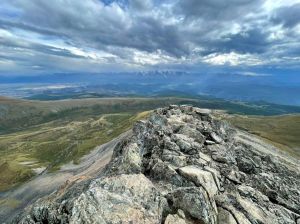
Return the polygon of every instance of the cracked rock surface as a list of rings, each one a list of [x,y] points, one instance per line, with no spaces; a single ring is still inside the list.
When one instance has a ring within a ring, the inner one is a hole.
[[[203,224],[227,223],[232,224],[290,224],[300,223],[300,176],[299,165],[289,158],[272,153],[272,147],[262,143],[250,134],[244,133],[217,119],[211,111],[187,106],[179,106],[173,105],[167,108],[156,109],[147,121],[140,121],[135,124],[131,137],[123,141],[115,147],[112,160],[105,170],[96,177],[88,181],[76,184],[68,189],[62,194],[54,193],[47,198],[42,199],[26,209],[13,223],[91,223],[107,224],[128,223]]]

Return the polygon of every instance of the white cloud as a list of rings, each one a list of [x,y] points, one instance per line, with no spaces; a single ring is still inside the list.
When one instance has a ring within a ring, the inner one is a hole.
[[[293,21],[293,27],[285,27],[282,21],[276,22],[274,16],[278,10],[284,7],[291,7],[300,0],[231,0],[197,1],[199,0],[179,1],[129,0],[129,5],[123,0],[113,1],[108,5],[99,0],[54,0],[50,1],[30,0],[2,0],[0,7],[0,42],[1,48],[0,61],[13,61],[18,72],[22,66],[24,71],[62,71],[98,71],[110,69],[145,69],[161,65],[168,66],[200,66],[204,63],[211,66],[260,66],[264,65],[273,66],[300,66],[299,62],[289,58],[295,58],[300,49],[300,25]]]
[[[263,73],[249,72],[241,72],[238,74],[245,76],[257,77],[264,76],[271,76],[271,74]]]
[[[205,62],[214,65],[227,65],[232,66],[247,65],[252,66],[257,65],[261,65],[263,62],[259,59],[256,57],[250,54],[238,54],[234,52],[229,52],[231,53],[222,54],[214,53],[204,57],[203,60]]]
[[[173,57],[171,57],[162,53],[162,51],[158,50],[158,51],[151,53],[144,52],[140,51],[134,51],[133,54],[133,61],[135,64],[142,65],[153,65],[162,64],[173,63],[178,60],[177,59]]]

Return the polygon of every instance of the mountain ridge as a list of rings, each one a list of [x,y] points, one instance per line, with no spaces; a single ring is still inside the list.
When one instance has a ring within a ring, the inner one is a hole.
[[[197,108],[190,106],[172,106],[155,110],[148,120],[140,121],[135,124],[132,135],[120,142],[114,149],[112,160],[104,170],[88,181],[82,181],[63,191],[58,191],[30,206],[17,218],[11,223],[169,223],[230,223],[234,224],[249,223],[300,223],[300,204],[299,200],[300,176],[300,168],[296,160],[278,152],[274,148],[249,134],[232,127],[227,123],[216,118],[211,110]]]

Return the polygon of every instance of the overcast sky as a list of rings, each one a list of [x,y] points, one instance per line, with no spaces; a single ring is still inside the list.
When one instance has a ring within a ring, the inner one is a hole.
[[[259,68],[268,68],[283,69],[299,71],[300,67],[300,0],[145,0],[13,0],[0,0],[0,74],[4,75],[23,74],[34,74],[64,72],[91,72],[114,71],[128,71],[162,69],[214,69],[223,68],[248,71]]]

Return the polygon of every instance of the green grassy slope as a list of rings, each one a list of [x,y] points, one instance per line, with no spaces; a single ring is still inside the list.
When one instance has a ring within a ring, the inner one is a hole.
[[[144,118],[148,113],[126,113],[106,114],[85,118],[80,121],[54,121],[30,128],[28,130],[0,136],[0,151],[1,155],[0,162],[0,191],[6,190],[13,186],[23,182],[35,175],[35,172],[40,172],[46,168],[51,171],[58,169],[61,165],[72,161],[76,164],[82,156],[86,154],[96,146],[106,143],[116,137],[130,128],[135,121]]]
[[[201,107],[226,110],[231,113],[248,114],[258,114],[267,115],[287,112],[295,110],[295,108],[276,106],[273,111],[270,105],[261,104],[259,105],[204,98],[193,99],[169,97],[157,98],[102,98],[49,101],[30,101],[0,97],[0,191],[6,190],[29,179],[46,168],[50,171],[58,169],[61,165],[72,161],[77,163],[81,157],[89,152],[95,147],[109,141],[130,128],[135,121],[147,115],[141,111],[146,111],[171,104],[190,104]],[[256,133],[281,145],[285,150],[297,153],[299,148],[299,120],[291,119],[282,119],[285,117],[251,117],[233,116],[230,121],[240,127]],[[277,126],[269,128],[271,124]],[[274,132],[269,132],[270,128]]]
[[[29,179],[38,173],[45,169],[52,171],[57,169],[62,165],[72,161],[77,163],[82,156],[88,153],[94,148],[111,140],[132,127],[132,125],[135,121],[144,117],[147,113],[143,112],[159,107],[166,106],[170,104],[182,104],[193,103],[195,100],[176,98],[117,98],[79,99],[52,101],[30,101],[6,98],[2,97],[0,100],[0,156],[0,191],[6,190]]]
[[[276,146],[288,152],[292,155],[300,158],[300,115],[294,115],[272,116],[267,117],[265,116],[230,116],[226,118],[233,124],[238,127],[253,133],[263,138],[272,143]]]
[[[251,115],[277,115],[291,113],[300,113],[300,107],[270,104],[261,102],[257,103],[249,103],[225,100],[206,97],[188,98],[165,97],[149,98],[140,98],[136,97],[126,98],[97,98],[75,99],[51,101],[25,100],[15,99],[0,97],[0,134],[24,130],[31,126],[59,119],[67,119],[72,120],[80,118],[84,115],[97,115],[106,113],[135,112],[149,110],[171,104],[190,104],[201,107],[206,108],[226,110],[229,113]]]
[[[47,122],[58,120],[67,120],[69,121],[81,119],[87,116],[96,116],[100,114],[118,113],[127,112],[137,112],[149,110],[159,107],[162,107],[173,103],[182,104],[195,102],[195,100],[169,97],[170,98],[107,98],[85,99],[60,100],[56,101],[33,101],[5,98],[0,96],[0,134],[8,133],[27,129],[29,127]]]

